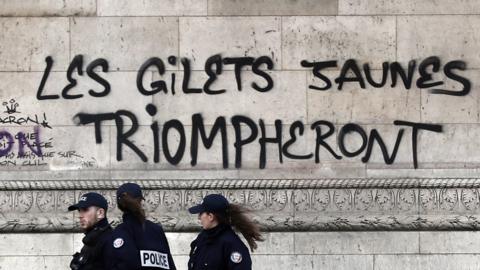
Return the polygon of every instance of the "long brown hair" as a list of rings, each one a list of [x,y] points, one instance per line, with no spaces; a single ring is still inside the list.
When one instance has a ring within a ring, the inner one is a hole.
[[[219,223],[231,225],[242,234],[247,241],[250,248],[252,252],[258,247],[256,242],[265,241],[261,234],[259,225],[252,220],[247,214],[251,212],[250,210],[240,205],[230,203],[228,208],[225,214],[215,214],[219,222]]]
[[[145,211],[142,206],[141,202],[142,198],[136,198],[132,197],[129,193],[125,192],[124,193],[123,192],[118,200],[118,205],[119,209],[123,212],[127,212],[135,216],[140,223],[144,223],[146,218],[145,213]]]

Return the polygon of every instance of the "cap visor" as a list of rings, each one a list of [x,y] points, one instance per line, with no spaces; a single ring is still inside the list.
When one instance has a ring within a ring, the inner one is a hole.
[[[192,214],[197,214],[203,212],[204,212],[204,207],[201,205],[198,205],[194,206],[188,209],[189,213]]]
[[[76,205],[72,205],[68,207],[68,211],[72,211],[77,210],[79,209],[78,204],[74,204]]]
[[[91,206],[93,205],[83,202],[85,201],[81,201],[76,204],[72,205],[68,207],[68,211],[71,211],[81,209],[86,209]]]

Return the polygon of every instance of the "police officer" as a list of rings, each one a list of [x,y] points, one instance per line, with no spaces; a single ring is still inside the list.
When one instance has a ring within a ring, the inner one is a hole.
[[[145,219],[145,212],[142,206],[143,195],[140,186],[134,183],[127,183],[120,186],[117,191],[117,201],[119,209],[123,212],[123,222],[116,227],[112,234],[107,257],[110,262],[109,269],[116,270],[158,269],[176,270],[176,269],[165,234],[161,226]]]
[[[195,270],[207,269],[212,270],[252,270],[252,263],[249,251],[245,244],[241,241],[238,235],[233,231],[232,226],[241,232],[247,241],[252,251],[257,248],[256,241],[263,241],[258,225],[252,222],[246,214],[248,210],[239,205],[229,203],[225,197],[219,194],[212,194],[206,196],[200,204],[188,209],[191,214],[198,214],[198,218],[203,229],[195,240],[191,244],[190,258],[188,264],[188,270]]]
[[[85,232],[85,236],[82,241],[84,245],[79,253],[75,253],[69,267],[75,270],[100,270],[107,269],[106,266],[104,252],[110,236],[112,229],[108,222],[106,214],[107,214],[108,204],[105,198],[101,195],[94,192],[83,194],[77,203],[68,207],[68,211],[78,210],[79,216],[80,228]]]

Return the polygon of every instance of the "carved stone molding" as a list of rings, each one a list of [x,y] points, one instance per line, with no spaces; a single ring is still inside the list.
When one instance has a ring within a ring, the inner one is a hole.
[[[320,179],[240,179],[236,180],[226,179],[203,179],[199,180],[189,179],[134,180],[145,189],[244,189],[248,188],[263,189],[286,189],[327,188],[453,188],[457,187],[466,188],[480,188],[480,178],[322,178]],[[0,180],[0,190],[30,190],[34,189],[39,190],[65,190],[88,189],[114,189],[126,181],[124,180],[40,180],[36,181],[18,180]]]
[[[196,216],[188,214],[187,208],[199,202],[207,193],[223,193],[231,202],[245,205],[253,210],[252,215],[267,231],[321,231],[344,230],[475,230],[480,228],[480,179],[325,179],[303,180],[159,180],[137,181],[145,190],[145,205],[149,219],[160,223],[169,231],[189,231],[198,229]],[[75,212],[67,212],[66,208],[87,191],[96,191],[103,194],[109,202],[109,219],[115,222],[119,222],[120,212],[116,207],[115,188],[125,181],[101,181],[0,181],[0,232],[48,232],[75,231],[77,227]]]

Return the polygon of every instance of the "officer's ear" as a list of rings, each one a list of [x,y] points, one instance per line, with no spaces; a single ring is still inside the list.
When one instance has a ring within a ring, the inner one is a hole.
[[[216,215],[212,213],[207,213],[208,219],[209,217],[210,222],[216,221],[217,219]]]
[[[97,219],[101,219],[105,218],[106,214],[105,209],[101,208],[98,208],[98,212],[97,210],[96,215]]]

